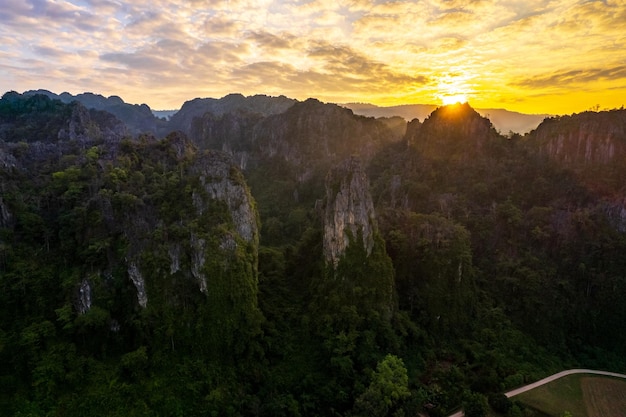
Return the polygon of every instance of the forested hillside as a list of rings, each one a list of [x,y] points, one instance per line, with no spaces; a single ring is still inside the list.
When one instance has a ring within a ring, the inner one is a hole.
[[[0,415],[111,416],[196,416],[442,416],[463,405],[481,415],[488,405],[515,416],[520,407],[502,406],[499,393],[567,367],[580,366],[625,372],[626,274],[626,111],[591,112],[548,119],[528,135],[501,135],[467,104],[437,108],[427,119],[400,125],[397,120],[366,118],[341,107],[311,99],[300,103],[281,97],[231,95],[219,100],[193,100],[178,117],[140,134],[108,112],[56,100],[45,95],[6,93],[0,101],[0,364]]]

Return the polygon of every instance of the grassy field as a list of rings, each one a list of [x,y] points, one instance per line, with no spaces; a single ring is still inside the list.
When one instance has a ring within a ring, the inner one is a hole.
[[[626,380],[608,377],[582,374],[574,374],[562,378],[512,398],[512,400],[518,400],[537,410],[550,416],[557,417],[561,416],[565,411],[569,411],[573,417],[626,417]]]
[[[583,398],[587,409],[587,413],[588,417],[601,417],[605,416],[620,417],[626,417],[626,380],[622,380],[607,378],[594,378],[588,377],[582,379]]]

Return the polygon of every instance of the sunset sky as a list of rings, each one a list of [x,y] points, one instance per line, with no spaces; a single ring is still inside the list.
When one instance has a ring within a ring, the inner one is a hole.
[[[43,88],[58,93],[65,91],[75,94],[87,91],[108,95],[119,95],[129,103],[145,103],[154,109],[177,109],[187,100],[197,97],[221,97],[229,93],[283,95],[302,100],[312,96],[327,102],[366,102],[382,105],[418,103],[437,104],[466,99],[476,108],[503,108],[528,113],[560,114],[584,111],[599,105],[600,109],[626,106],[626,0],[587,1],[467,0],[388,1],[370,0],[187,0],[173,1],[151,0],[0,0],[0,93]]]

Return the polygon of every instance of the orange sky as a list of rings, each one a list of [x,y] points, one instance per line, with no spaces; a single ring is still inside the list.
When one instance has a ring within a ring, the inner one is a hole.
[[[119,96],[130,103],[146,103],[154,109],[175,109],[194,97],[221,97],[229,93],[283,95],[302,100],[311,97],[330,102],[368,102],[380,105],[413,103],[436,104],[465,98],[476,108],[503,108],[528,113],[560,114],[584,111],[593,107],[614,108],[626,104],[626,0],[586,1],[457,0],[395,1],[353,0],[258,0],[113,1],[103,0],[4,0],[0,16],[0,92],[43,88],[58,93],[65,91],[75,94],[86,91]]]

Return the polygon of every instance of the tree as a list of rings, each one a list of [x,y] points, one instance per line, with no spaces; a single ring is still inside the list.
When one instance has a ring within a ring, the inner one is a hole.
[[[486,397],[480,393],[474,392],[468,392],[465,396],[462,406],[466,417],[486,417],[489,408]]]
[[[499,393],[497,394],[493,394],[489,396],[488,401],[489,404],[493,409],[495,411],[502,414],[506,414],[513,405],[512,401],[503,393]]]
[[[354,415],[361,416],[387,416],[393,411],[398,409],[398,405],[410,396],[410,392],[408,388],[408,379],[407,372],[403,360],[394,355],[388,354],[382,361],[378,363],[376,371],[373,372],[370,384],[366,390],[356,399],[354,407]]]

